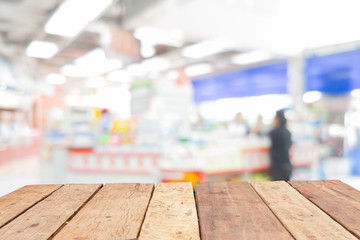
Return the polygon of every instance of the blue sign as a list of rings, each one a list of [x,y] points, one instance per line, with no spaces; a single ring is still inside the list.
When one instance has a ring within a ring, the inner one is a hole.
[[[219,74],[214,76],[193,80],[192,83],[194,91],[194,101],[197,103],[216,100],[222,98],[229,98],[253,96],[257,96],[269,94],[280,94],[287,93],[287,66],[286,62],[273,64],[244,70],[239,70],[231,72]]]
[[[305,91],[319,91],[328,94],[332,95],[341,94],[347,93],[354,89],[360,88],[360,50],[342,53],[319,57],[310,58],[306,60],[305,74],[306,80],[306,84]]]

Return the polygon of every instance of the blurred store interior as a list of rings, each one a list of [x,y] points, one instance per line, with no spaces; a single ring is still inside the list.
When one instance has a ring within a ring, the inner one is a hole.
[[[290,154],[293,167],[291,180],[305,180],[340,179],[360,190],[360,32],[356,25],[360,20],[360,2],[356,0],[222,0],[0,0],[0,196],[24,185],[51,183],[138,182],[269,180],[269,131],[276,111],[281,109],[285,111],[293,143]]]

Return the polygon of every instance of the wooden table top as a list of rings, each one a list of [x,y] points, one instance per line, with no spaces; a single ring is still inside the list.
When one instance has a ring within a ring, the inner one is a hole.
[[[171,183],[145,184],[128,183],[94,184],[38,185],[26,186],[0,198],[0,240],[40,240],[44,239],[85,240],[142,239],[146,240],[179,239],[247,239],[268,239],[272,240],[291,239],[360,239],[360,192],[338,180],[326,181],[254,182],[215,182],[197,183],[195,192],[191,183]]]

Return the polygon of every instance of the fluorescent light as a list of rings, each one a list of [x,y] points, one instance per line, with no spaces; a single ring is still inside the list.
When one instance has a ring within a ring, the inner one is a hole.
[[[346,132],[345,127],[339,124],[330,124],[328,128],[328,132],[330,136],[335,137],[344,137]]]
[[[114,82],[129,83],[131,80],[131,76],[128,71],[122,70],[117,70],[112,72],[107,75],[107,80],[110,81]]]
[[[54,73],[52,74],[47,75],[45,79],[47,83],[55,85],[59,85],[63,84],[68,80],[65,77],[59,74]]]
[[[308,91],[310,92],[306,92],[303,96],[303,101],[306,103],[312,103],[317,101],[321,99],[322,95],[322,93],[318,91]]]
[[[209,73],[213,71],[213,69],[211,65],[206,63],[199,63],[201,64],[197,64],[189,66],[185,68],[185,74],[190,77],[201,75]]]
[[[155,46],[148,45],[144,45],[142,44],[140,49],[140,53],[142,57],[147,58],[151,57],[155,55],[156,51],[154,47]]]
[[[155,57],[148,60],[143,61],[142,64],[142,65],[147,72],[162,71],[167,69],[170,67],[170,63],[168,59],[160,57]]]
[[[235,64],[244,65],[251,64],[268,60],[272,59],[272,55],[270,53],[262,51],[251,51],[253,52],[241,53],[243,54],[238,54],[232,57],[231,62]]]
[[[100,15],[112,2],[112,0],[65,0],[60,6],[45,25],[45,33],[69,37],[74,37],[80,32],[92,21]]]
[[[57,45],[55,43],[49,42],[33,40],[28,46],[26,50],[26,54],[31,57],[41,58],[48,59],[54,56],[58,51],[59,50]]]
[[[105,86],[106,84],[106,83],[105,79],[101,77],[96,77],[98,78],[91,78],[87,80],[86,85],[87,87],[92,88],[100,88]]]
[[[136,63],[134,64],[128,65],[126,68],[129,73],[134,76],[144,76],[146,73],[146,69],[140,64]]]
[[[134,35],[134,37],[140,40],[141,40],[142,44],[155,46],[154,45],[162,44],[177,47],[179,47],[183,45],[183,36],[182,32],[178,29],[172,29],[168,30],[146,26],[144,26],[135,30]]]
[[[4,82],[0,82],[0,91],[3,90],[5,90],[7,87],[6,83]]]
[[[67,64],[60,68],[60,73],[65,76],[72,77],[80,77],[84,74],[82,70],[78,67],[72,64]]]
[[[356,98],[360,98],[360,89],[355,89],[351,91],[351,96]]]
[[[107,58],[104,50],[100,48],[97,48],[78,58],[74,61],[76,69],[75,68],[71,69],[68,66],[65,70],[70,71],[70,73],[74,72],[78,75],[82,75],[84,77],[88,77],[97,76],[104,73],[118,69],[123,67],[123,62],[119,59],[109,59]]]
[[[115,70],[123,67],[123,65],[124,65],[122,61],[118,59],[110,59],[106,61],[104,69],[106,72]]]
[[[218,39],[205,41],[185,47],[182,51],[182,55],[189,58],[201,58],[215,54],[228,50],[234,47],[235,43],[231,40],[226,38],[220,38]]]
[[[106,57],[105,52],[104,50],[100,48],[97,48],[90,51],[84,55],[78,58],[74,61],[75,65],[82,67],[91,67],[96,65],[100,62],[102,62],[106,61]]]
[[[167,72],[165,76],[166,79],[172,80],[176,80],[179,76],[179,72],[176,70],[171,70]]]
[[[120,87],[105,87],[98,90],[94,97],[93,105],[98,107],[103,108],[111,109],[111,111],[116,112],[120,118],[130,118],[131,94],[128,88]]]

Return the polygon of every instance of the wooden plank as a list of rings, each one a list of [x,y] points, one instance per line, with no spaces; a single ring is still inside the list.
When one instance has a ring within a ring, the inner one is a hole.
[[[174,239],[191,239],[193,240],[200,239],[197,215],[193,190],[191,183],[161,183],[157,184],[152,198],[141,230],[139,239],[150,240],[155,239],[153,240],[165,239],[169,240]]]
[[[29,185],[21,188],[0,198],[0,228],[30,208],[34,205],[48,196],[63,185]]]
[[[279,240],[284,239],[293,239],[287,230],[281,224],[262,200],[253,189],[249,183],[245,182],[220,182],[216,183],[198,183],[196,189],[196,194],[201,234],[201,239],[211,240],[220,239],[225,239],[229,240],[236,239],[256,239],[260,240],[265,239],[275,239]]]
[[[297,239],[325,239],[329,240],[352,239],[356,239],[353,235],[332,219],[325,213],[299,193],[298,191],[293,188],[287,183],[283,181],[277,182],[253,182],[252,185],[257,192],[273,212],[293,236]]]
[[[109,240],[122,239],[136,239],[139,233],[153,189],[153,184],[121,183],[123,184],[106,184],[78,213],[54,238],[55,240],[84,239],[90,240],[103,239]]]
[[[82,184],[71,184],[69,185],[65,185],[48,197],[0,229],[0,239],[13,240],[25,239],[28,240],[47,240],[71,217],[75,214],[78,210],[101,186],[100,184],[90,184],[86,185]]]
[[[293,181],[289,182],[294,188],[329,215],[357,237],[360,238],[360,192],[352,187],[337,180],[333,180],[329,181]]]

